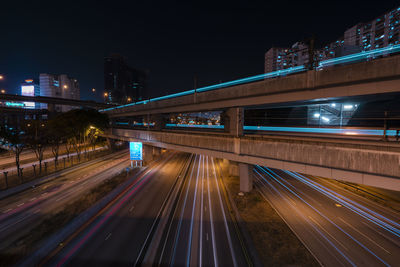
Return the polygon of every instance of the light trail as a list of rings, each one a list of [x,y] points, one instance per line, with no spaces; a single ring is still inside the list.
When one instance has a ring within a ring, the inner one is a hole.
[[[373,256],[380,261],[383,265],[389,266],[389,264],[370,249],[359,240],[350,234],[331,219],[320,211],[320,210],[315,207],[301,196],[299,195],[301,194],[306,196],[306,194],[301,190],[295,187],[285,179],[269,168],[257,166],[258,169],[271,178],[286,190],[298,198],[302,203],[306,204],[309,208],[315,212],[331,224],[337,229],[361,247],[367,252]],[[300,193],[297,193],[293,190],[296,190]],[[359,215],[361,214],[356,213]]]
[[[197,93],[213,90],[219,89],[236,85],[244,84],[252,82],[259,81],[266,79],[284,76],[288,75],[307,71],[306,65],[302,65],[289,68],[266,73],[217,84],[203,87],[197,89],[189,90],[181,92],[163,96],[128,104],[110,108],[103,109],[98,111],[103,112],[112,110],[137,105],[145,104],[152,102],[173,98],[189,95],[193,95]],[[362,52],[322,61],[318,62],[317,70],[323,69],[324,67],[333,66],[339,64],[357,63],[361,60],[367,60],[378,56],[387,55],[394,53],[400,52],[400,45],[391,45],[383,48],[379,48],[367,51],[362,51]]]

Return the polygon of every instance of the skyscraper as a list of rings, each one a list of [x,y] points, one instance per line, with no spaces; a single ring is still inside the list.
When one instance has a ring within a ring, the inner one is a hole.
[[[122,104],[139,101],[143,99],[146,86],[146,82],[147,76],[145,72],[131,67],[127,65],[125,59],[120,55],[116,54],[112,54],[112,55],[104,59],[104,76],[105,100],[107,103]]]
[[[74,78],[69,77],[65,74],[57,75],[52,74],[48,74],[42,73],[44,74],[40,74],[40,95],[42,96],[63,98],[80,100],[80,93],[79,82]],[[63,105],[55,105],[55,111],[64,112],[72,109],[72,107]],[[47,104],[43,104],[42,108],[47,108]]]
[[[382,15],[367,23],[359,23],[348,29],[344,33],[342,37],[335,41],[324,46],[320,49],[315,51],[315,57],[318,61],[347,55],[363,51],[384,47],[390,45],[395,45],[400,44],[400,7],[392,10]],[[300,43],[296,43],[290,48],[271,48],[265,55],[265,72],[269,72],[301,65],[308,62],[308,56],[306,52],[307,46]]]

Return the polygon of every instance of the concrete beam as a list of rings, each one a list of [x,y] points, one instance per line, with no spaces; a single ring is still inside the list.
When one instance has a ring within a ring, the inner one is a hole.
[[[253,136],[237,138],[224,134],[202,134],[148,131],[119,129],[113,129],[113,132],[105,136],[127,141],[138,141],[151,145],[163,148],[186,152],[206,155],[218,158],[224,158],[232,161],[264,166],[292,171],[329,178],[400,191],[400,144],[392,142],[385,142],[346,140],[323,138],[299,137]],[[239,150],[234,145],[236,141],[240,143]]]
[[[240,185],[240,191],[243,192],[250,192],[253,188],[252,166],[252,165],[247,164],[243,163],[239,163],[239,167]]]
[[[225,132],[227,132],[232,135],[236,137],[243,136],[244,130],[243,132],[244,120],[244,109],[242,108],[230,108],[225,111],[223,115],[224,117],[224,124]]]
[[[243,107],[261,105],[275,105],[279,103],[284,103],[300,101],[323,100],[323,99],[371,95],[400,92],[400,56],[392,56],[371,61],[325,69],[318,71],[311,71],[270,79],[197,93],[195,102],[194,95],[188,95],[146,103],[146,105],[136,105],[107,111],[110,117],[127,116],[137,116],[147,114],[188,112],[218,110],[235,107]]]

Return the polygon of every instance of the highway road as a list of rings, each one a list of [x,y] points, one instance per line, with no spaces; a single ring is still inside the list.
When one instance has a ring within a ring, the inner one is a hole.
[[[60,171],[59,177],[51,181],[9,197],[0,200],[0,256],[13,243],[25,235],[41,222],[46,215],[51,213],[95,186],[101,182],[113,176],[129,165],[129,156],[127,150],[123,150],[100,158],[73,168]]]
[[[321,179],[307,177],[294,172],[271,169],[264,167],[256,166],[254,170],[255,183],[258,190],[268,200],[299,238],[323,266],[399,266],[400,260],[400,214],[388,208],[383,207],[376,203],[348,191],[338,186]]]
[[[46,266],[87,266],[88,264],[98,266],[136,266],[140,265],[201,266],[244,266],[249,265],[246,249],[241,246],[241,239],[231,217],[221,180],[218,176],[219,171],[213,159],[205,156],[175,153],[155,163],[133,181],[131,185],[103,211],[98,214],[84,227],[64,242],[64,246],[55,251],[42,263]]]

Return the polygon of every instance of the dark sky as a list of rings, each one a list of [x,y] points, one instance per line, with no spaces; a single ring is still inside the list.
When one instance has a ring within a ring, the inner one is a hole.
[[[149,74],[149,96],[155,96],[193,88],[193,76],[198,75],[198,86],[206,85],[262,73],[264,66],[264,53],[272,46],[288,46],[314,33],[321,43],[330,42],[341,36],[346,29],[361,21],[368,21],[399,5],[398,1],[383,0],[373,6],[364,1],[253,1],[120,1],[22,1],[3,1],[0,6],[0,72],[7,78],[0,82],[0,87],[11,93],[17,93],[18,84],[26,78],[38,78],[39,73],[65,73],[80,80],[81,98],[101,100],[103,85],[103,58],[111,53],[119,53],[127,57],[129,64],[133,67],[147,70]],[[90,92],[93,87],[97,89],[96,95]]]

